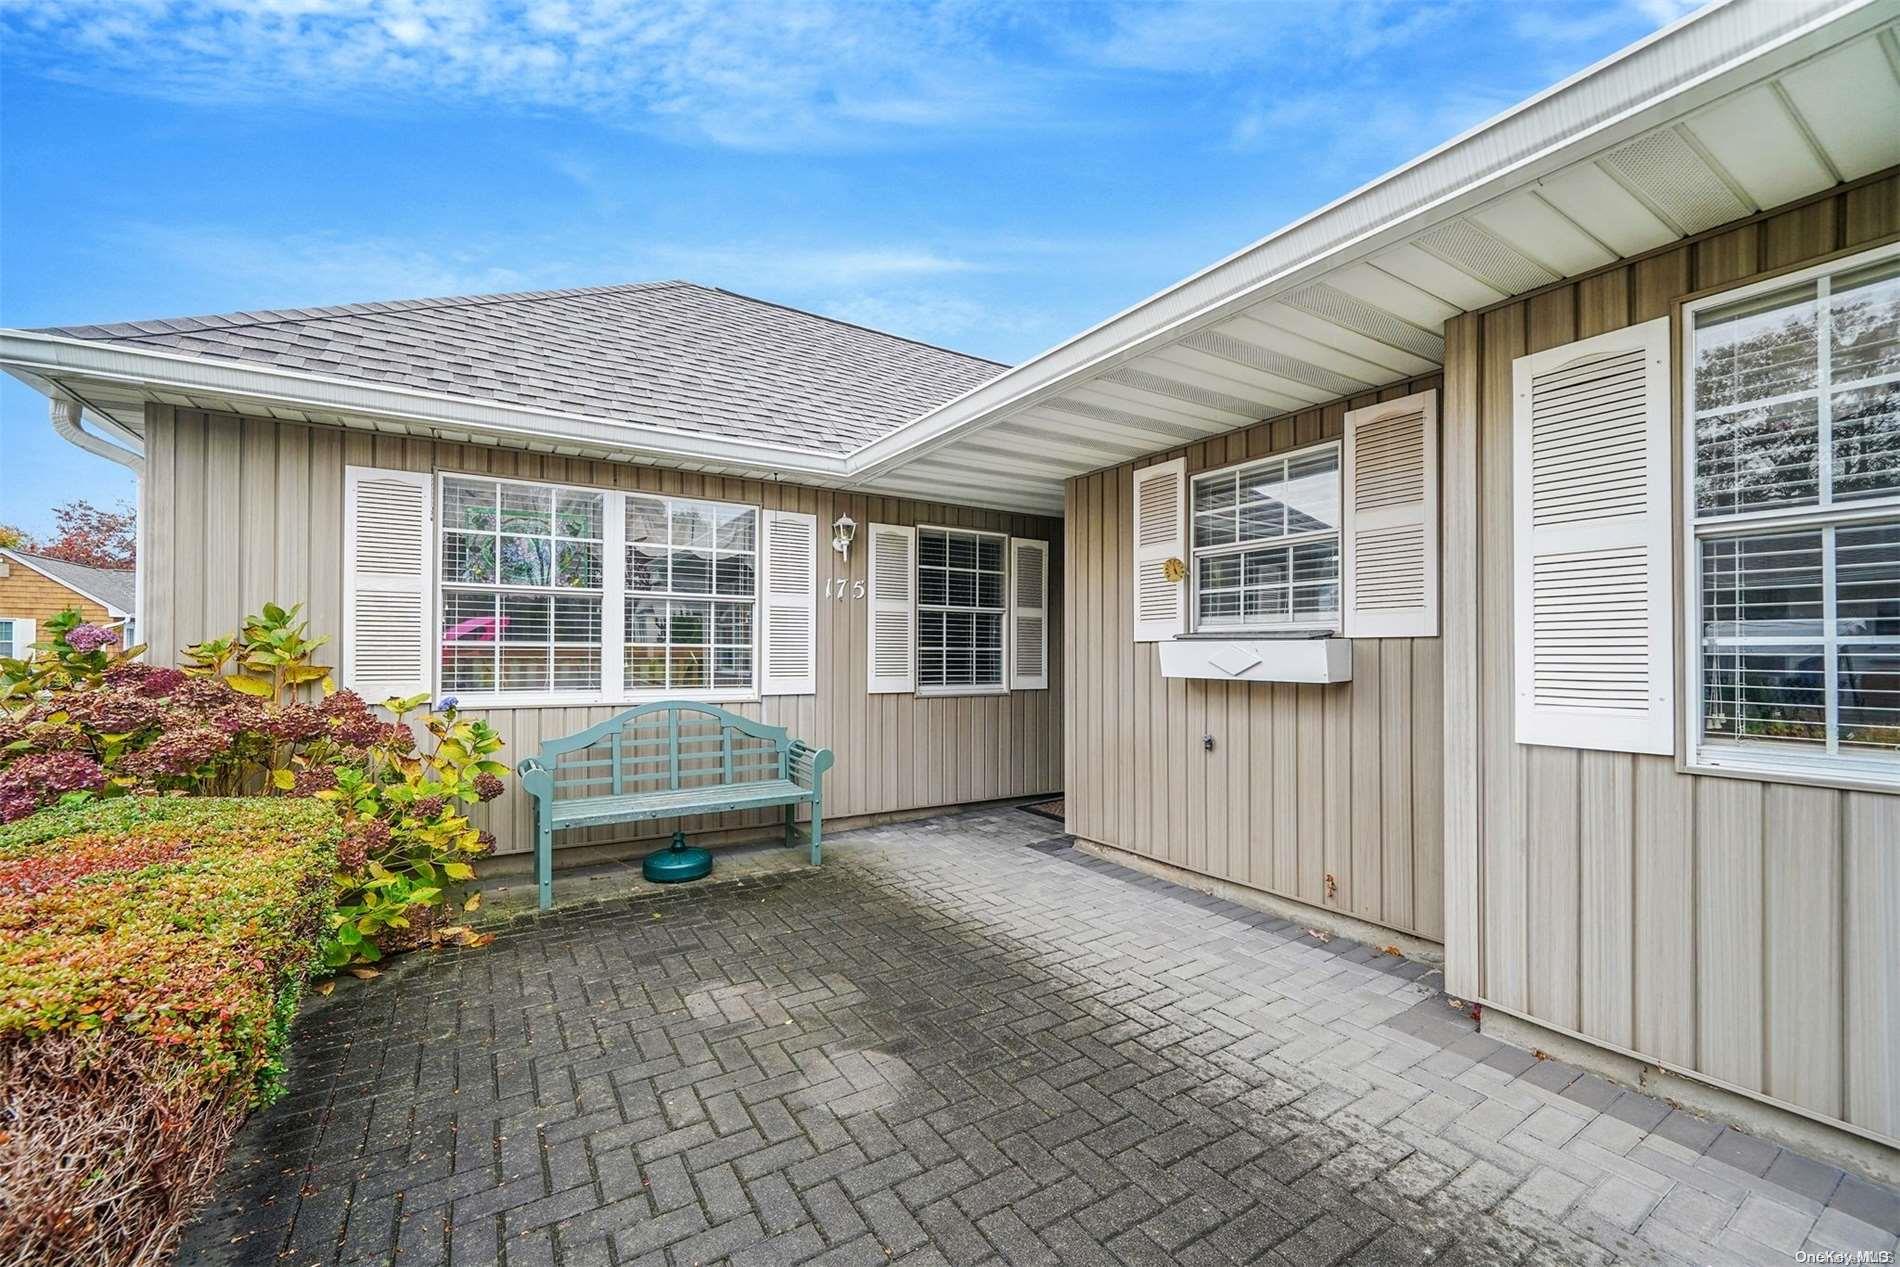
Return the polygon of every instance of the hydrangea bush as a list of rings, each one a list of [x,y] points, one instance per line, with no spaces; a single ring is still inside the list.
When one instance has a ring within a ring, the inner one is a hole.
[[[503,742],[488,724],[461,716],[451,699],[431,709],[426,696],[382,701],[391,721],[352,691],[337,690],[298,611],[270,604],[233,635],[185,648],[183,670],[139,661],[144,648],[119,648],[116,636],[67,613],[45,623],[46,639],[24,659],[0,660],[0,823],[20,819],[47,806],[132,795],[203,796],[259,795],[327,800],[339,810],[346,826],[336,876],[336,912],[324,937],[323,961],[337,967],[425,941],[438,926],[449,888],[474,878],[473,861],[492,850],[492,837],[469,822],[466,807],[501,795],[506,765],[493,758]]]

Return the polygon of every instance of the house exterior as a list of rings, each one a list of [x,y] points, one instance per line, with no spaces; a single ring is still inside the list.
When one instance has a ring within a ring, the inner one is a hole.
[[[15,549],[0,549],[0,658],[19,657],[39,638],[39,627],[47,620],[71,609],[97,625],[118,627],[125,642],[136,641],[136,584],[134,570],[90,567]]]
[[[144,465],[150,642],[161,648],[217,631],[268,598],[306,597],[317,631],[337,635],[345,678],[373,694],[430,688],[485,712],[521,752],[655,694],[721,697],[837,749],[838,814],[851,818],[1063,790],[1070,832],[1089,848],[1329,926],[1443,955],[1449,990],[1482,1006],[1486,1028],[1573,1055],[1892,1179],[1900,1174],[1900,48],[1891,2],[1738,0],[1712,6],[1023,364],[1005,369],[682,283],[5,333],[0,365],[139,450]],[[499,824],[505,850],[527,847],[522,797]],[[753,604],[744,618],[694,613],[726,600]]]

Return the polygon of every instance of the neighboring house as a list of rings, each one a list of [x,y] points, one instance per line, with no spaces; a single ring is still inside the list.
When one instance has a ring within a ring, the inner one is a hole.
[[[47,619],[73,609],[91,623],[119,628],[126,646],[135,641],[136,583],[133,569],[110,569],[84,566],[15,549],[0,549],[0,658],[20,657],[40,636],[40,627]]]
[[[1900,53],[1892,3],[1739,1],[1713,6],[1012,370],[682,282],[4,333],[0,366],[144,450],[150,643],[162,649],[224,629],[268,598],[303,599],[359,689],[451,692],[498,723],[517,755],[639,698],[690,695],[729,700],[838,750],[836,813],[853,818],[1063,789],[1072,834],[1127,861],[1245,894],[1313,925],[1442,946],[1451,990],[1484,1006],[1485,1025],[1592,1058],[1624,1076],[1667,1069],[1670,1090],[1894,1178],[1900,1141]],[[504,850],[526,849],[526,797],[500,801]],[[826,544],[854,524],[848,559]]]

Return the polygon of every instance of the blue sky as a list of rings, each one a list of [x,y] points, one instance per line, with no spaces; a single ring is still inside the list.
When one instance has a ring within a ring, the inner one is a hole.
[[[1656,29],[1685,10],[1678,0],[1181,3],[707,3],[702,0],[222,0],[40,3],[0,0],[0,324],[14,327],[673,277],[719,285],[1009,362],[1026,358]],[[53,438],[41,398],[9,379],[0,390],[0,521],[45,531],[51,506],[72,496],[131,497],[128,473]]]

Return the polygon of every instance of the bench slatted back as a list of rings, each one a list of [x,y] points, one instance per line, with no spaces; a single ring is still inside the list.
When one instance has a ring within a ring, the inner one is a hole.
[[[546,742],[540,753],[553,778],[557,800],[630,795],[789,778],[795,750],[804,750],[804,769],[809,769],[810,749],[789,739],[785,729],[761,723],[709,704],[665,701],[636,707],[571,736]]]

